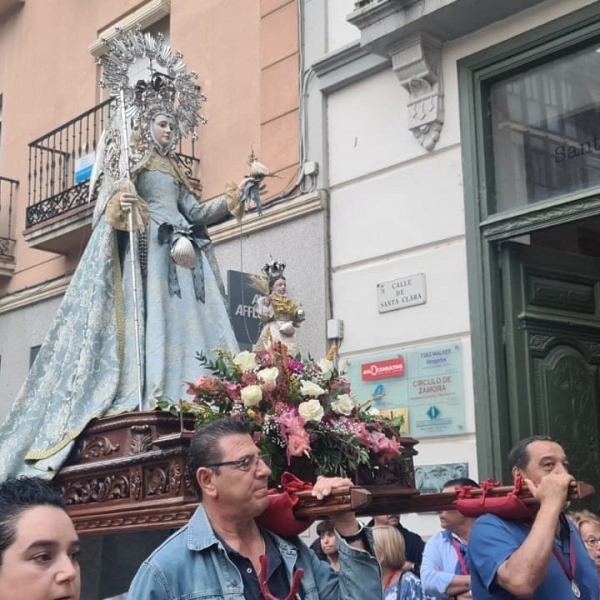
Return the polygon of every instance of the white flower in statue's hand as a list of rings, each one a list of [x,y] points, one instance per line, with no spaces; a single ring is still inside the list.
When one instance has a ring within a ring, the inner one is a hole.
[[[298,411],[300,416],[307,421],[321,421],[324,415],[324,411],[319,401],[314,399],[303,402],[298,405]]]
[[[346,416],[350,416],[355,407],[355,403],[353,399],[347,394],[341,394],[336,401],[331,404],[331,409],[337,414],[345,415]]]
[[[233,357],[233,362],[240,368],[242,372],[249,372],[254,371],[257,367],[256,358],[256,354],[248,351],[243,351]]]
[[[257,406],[262,399],[262,391],[259,385],[251,385],[241,389],[241,398],[244,406],[248,408]]]
[[[272,175],[267,168],[261,163],[255,159],[250,165],[250,177],[257,178],[261,178]]]
[[[332,361],[324,358],[319,361],[318,365],[322,373],[323,379],[327,380],[331,379],[333,374],[334,366]]]
[[[300,392],[302,396],[319,396],[324,394],[326,392],[321,387],[314,383],[310,381],[302,381],[301,383]]]
[[[276,388],[277,382],[277,378],[279,375],[279,371],[277,367],[272,367],[260,370],[257,374],[258,378],[262,381],[261,388],[266,391],[271,391]]]

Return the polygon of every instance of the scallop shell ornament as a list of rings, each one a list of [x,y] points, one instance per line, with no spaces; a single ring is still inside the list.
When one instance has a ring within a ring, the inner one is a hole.
[[[191,241],[185,237],[179,237],[171,248],[171,257],[176,264],[184,268],[190,269],[194,269],[196,265],[196,254],[195,249]]]

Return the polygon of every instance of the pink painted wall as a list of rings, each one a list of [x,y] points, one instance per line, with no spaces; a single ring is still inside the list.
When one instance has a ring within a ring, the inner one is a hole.
[[[210,123],[199,130],[200,139],[197,154],[200,158],[204,199],[220,195],[229,181],[239,181],[247,171],[246,161],[251,147],[270,170],[279,174],[281,178],[269,180],[269,195],[276,195],[297,177],[299,149],[297,0],[264,0],[259,3],[246,0],[171,0],[170,38],[172,49],[182,51],[189,69],[199,72],[198,81],[208,99],[202,112]],[[0,297],[61,275],[74,269],[85,242],[85,235],[69,257],[31,249],[23,239],[28,185],[28,144],[94,106],[100,97],[96,83],[99,73],[89,50],[99,33],[145,3],[131,0],[104,0],[97,2],[74,0],[44,0],[40,2],[25,2],[19,10],[0,19],[0,91],[3,108],[2,149],[0,156],[0,174],[21,181],[13,211],[13,235],[16,239],[14,276],[0,279]]]

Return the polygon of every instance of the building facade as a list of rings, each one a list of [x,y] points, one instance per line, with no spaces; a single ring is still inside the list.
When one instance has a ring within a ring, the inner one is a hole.
[[[271,259],[287,262],[289,293],[303,305],[308,318],[298,334],[301,345],[316,355],[326,351],[325,324],[328,309],[324,278],[314,276],[327,270],[325,241],[326,205],[311,176],[304,176],[300,165],[307,159],[301,143],[299,37],[301,29],[296,1],[246,2],[230,1],[199,3],[182,0],[141,0],[82,3],[73,0],[44,2],[0,1],[0,104],[1,108],[0,204],[0,418],[6,414],[25,377],[89,237],[93,203],[88,203],[88,174],[108,110],[108,93],[97,85],[103,69],[95,63],[105,50],[103,39],[114,37],[117,26],[126,30],[136,24],[155,35],[161,32],[174,49],[182,52],[188,69],[199,73],[198,82],[207,98],[201,111],[209,124],[198,127],[198,142],[186,141],[179,150],[191,176],[202,186],[202,199],[220,197],[230,182],[239,183],[248,172],[248,158],[252,151],[273,175],[262,196],[266,209],[262,218],[253,209],[240,224],[232,220],[215,227],[212,235],[225,283],[231,273],[257,273]],[[232,314],[245,315],[252,312],[252,290],[237,295],[245,305],[230,307]]]
[[[241,226],[230,220],[211,229],[222,271],[256,272],[271,257],[288,263],[289,293],[304,305],[308,319],[299,332],[301,348],[319,356],[333,340],[361,399],[375,397],[374,406],[405,415],[408,434],[420,439],[415,462],[420,488],[430,491],[452,475],[508,480],[505,458],[512,443],[530,434],[551,434],[565,444],[575,476],[600,487],[599,395],[600,311],[598,130],[600,5],[590,0],[334,0],[106,1],[86,4],[74,0],[0,0],[0,369],[0,416],[6,413],[21,384],[89,235],[90,207],[76,197],[73,162],[90,154],[94,139],[73,143],[72,123],[101,122],[102,93],[95,83],[101,75],[92,58],[102,52],[101,37],[134,22],[167,33],[174,49],[181,49],[208,98],[203,113],[209,120],[196,147],[186,149],[206,199],[220,195],[229,181],[242,178],[251,149],[277,178],[269,179],[264,217],[249,213]],[[408,525],[426,535],[439,528],[436,518],[409,516]]]
[[[458,472],[476,479],[509,479],[505,460],[512,443],[531,434],[551,434],[565,444],[576,477],[600,485],[598,425],[598,203],[597,154],[599,4],[583,0],[510,2],[460,1],[329,0],[323,3],[306,3],[306,62],[313,74],[309,110],[309,144],[321,166],[321,185],[329,191],[330,211],[332,317],[344,321],[345,335],[340,350],[354,381],[364,384],[366,369],[398,368],[396,380],[380,375],[368,382],[374,392],[387,391],[381,406],[407,409],[409,432],[420,440],[417,473],[425,490]],[[425,518],[406,520],[425,534],[439,528],[437,520]]]
[[[303,28],[299,4],[292,0],[198,2],[194,0],[110,0],[101,2],[0,0],[0,419],[6,415],[23,382],[52,321],[90,235],[93,204],[88,201],[88,173],[108,111],[108,96],[98,85],[103,69],[95,63],[118,26],[126,30],[137,24],[154,35],[162,34],[174,50],[182,51],[187,69],[198,72],[198,83],[207,98],[201,111],[209,124],[198,127],[198,142],[184,142],[179,151],[190,176],[201,186],[203,200],[222,196],[230,182],[239,183],[249,170],[248,158],[252,151],[274,176],[267,179],[262,217],[254,207],[239,224],[233,218],[213,227],[210,232],[225,283],[236,304],[229,306],[242,339],[251,325],[253,290],[239,285],[239,274],[257,274],[271,258],[287,263],[288,294],[304,308],[307,318],[296,334],[302,351],[321,357],[327,350],[326,325],[329,309],[325,274],[328,270],[326,194],[319,190],[302,138],[301,65],[300,42]],[[85,537],[82,598],[96,600],[124,593],[138,565],[170,531],[166,530],[148,533]]]

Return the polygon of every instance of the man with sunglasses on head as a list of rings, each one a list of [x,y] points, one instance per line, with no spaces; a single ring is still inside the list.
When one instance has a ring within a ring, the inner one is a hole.
[[[283,538],[259,526],[255,520],[268,506],[268,481],[271,471],[243,422],[229,416],[203,426],[196,431],[191,441],[188,463],[190,477],[202,502],[187,525],[170,537],[142,564],[131,585],[128,598],[132,600],[181,600],[191,598],[242,600],[258,600],[264,598],[260,589],[261,556],[266,556],[266,583],[272,596],[284,600],[292,595],[294,574],[302,568],[299,595],[304,600],[355,600],[382,598],[378,562],[369,549],[371,544],[367,533],[351,512],[333,516],[340,557],[339,575],[317,558],[299,538]],[[320,477],[311,492],[320,499],[328,495],[335,489],[351,485],[348,479]]]

